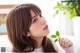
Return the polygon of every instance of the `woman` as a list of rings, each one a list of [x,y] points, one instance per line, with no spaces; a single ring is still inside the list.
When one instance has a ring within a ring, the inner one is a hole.
[[[21,5],[20,5],[11,10],[7,17],[6,23],[7,27],[8,36],[13,46],[13,52],[58,52],[56,49],[56,48],[49,38],[47,36],[49,33],[48,26],[46,21],[42,15],[42,13],[39,7],[33,4],[23,4]],[[62,38],[62,39],[59,40],[61,46],[67,48],[71,46],[72,44],[70,40]]]

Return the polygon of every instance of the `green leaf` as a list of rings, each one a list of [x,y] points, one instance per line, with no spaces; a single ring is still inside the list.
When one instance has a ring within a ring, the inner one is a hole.
[[[78,9],[79,5],[78,6],[77,4],[76,9]]]
[[[56,32],[56,36],[59,36],[60,34],[57,30]]]
[[[62,5],[61,10],[65,10],[65,7],[63,6]]]
[[[71,3],[69,2],[65,5],[69,5]]]
[[[50,37],[55,38],[56,38],[56,35],[53,35]]]
[[[67,12],[63,12],[64,16],[66,13]]]
[[[59,10],[56,10],[56,14],[58,14]]]
[[[76,16],[76,12],[75,8],[71,10],[70,11],[70,17],[71,19],[75,17],[73,16]]]
[[[57,4],[53,9],[60,8],[61,5],[58,1]]]
[[[73,17],[74,19],[74,15],[70,15],[71,20]]]
[[[59,39],[55,39],[54,42],[57,42],[58,40]]]

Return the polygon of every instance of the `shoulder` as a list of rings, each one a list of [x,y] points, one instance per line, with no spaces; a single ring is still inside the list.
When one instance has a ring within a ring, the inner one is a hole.
[[[58,48],[55,42],[54,43],[54,39],[49,36],[48,37],[52,43],[54,47],[56,50],[57,52],[58,50]]]

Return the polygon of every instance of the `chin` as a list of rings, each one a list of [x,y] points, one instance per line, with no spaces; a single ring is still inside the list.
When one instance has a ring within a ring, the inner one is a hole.
[[[43,33],[46,37],[48,35],[50,31],[49,30]]]

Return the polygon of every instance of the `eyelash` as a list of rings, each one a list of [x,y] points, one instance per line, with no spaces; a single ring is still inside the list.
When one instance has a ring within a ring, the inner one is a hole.
[[[39,19],[34,19],[33,23],[34,23]]]
[[[37,22],[38,19],[34,19],[33,23]],[[40,17],[43,17],[41,14]]]

